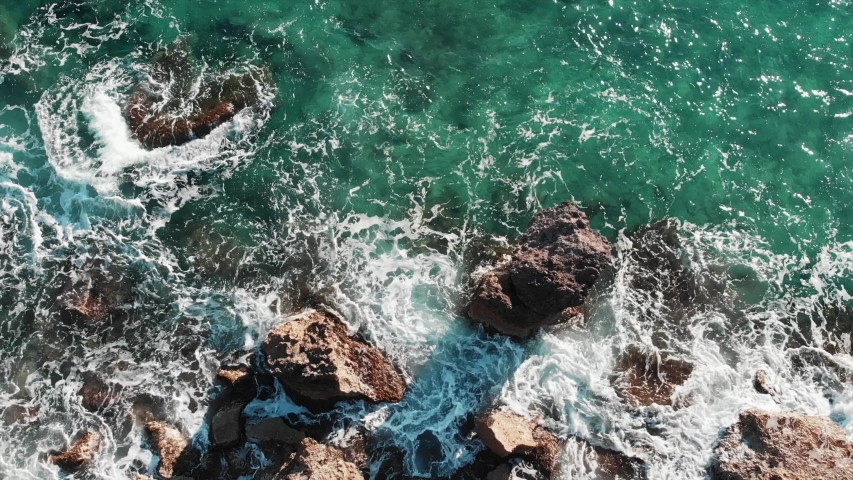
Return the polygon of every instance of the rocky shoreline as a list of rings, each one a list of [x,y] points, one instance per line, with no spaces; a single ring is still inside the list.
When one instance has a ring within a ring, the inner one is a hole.
[[[389,456],[366,431],[344,449],[328,443],[329,425],[306,427],[287,417],[269,417],[250,424],[244,410],[270,385],[280,384],[294,402],[317,414],[334,410],[340,402],[399,403],[408,389],[406,372],[365,338],[350,335],[345,318],[329,308],[303,310],[284,319],[242,363],[223,364],[216,376],[217,389],[209,406],[207,439],[192,438],[179,427],[141,408],[135,419],[146,431],[148,448],[157,455],[144,478],[169,479],[253,478],[266,479],[409,479],[397,452]],[[585,304],[600,282],[607,281],[613,250],[607,239],[592,229],[587,217],[570,201],[538,213],[510,256],[502,258],[479,280],[467,311],[470,320],[491,332],[523,342],[543,329],[561,328],[585,329]],[[853,479],[853,445],[832,419],[789,412],[771,412],[753,409],[739,412],[739,420],[721,434],[707,469],[712,479]],[[471,436],[484,445],[475,461],[447,479],[506,480],[513,478],[561,479],[560,455],[568,440],[582,445],[593,456],[586,473],[601,479],[650,479],[644,455],[635,456],[550,430],[545,417],[528,418],[495,403],[477,414]],[[681,355],[653,345],[629,345],[617,356],[610,382],[619,399],[632,411],[651,407],[684,408],[690,401],[679,396],[679,389],[690,377],[695,367]],[[660,223],[638,232],[637,243],[645,246],[635,259],[646,268],[667,270],[679,281],[667,287],[675,322],[685,314],[680,305],[695,304],[697,298],[724,291],[724,283],[700,280],[678,260],[672,223]],[[85,288],[68,297],[65,308],[71,320],[89,325],[123,313],[130,295],[110,286],[110,278],[98,277]],[[47,458],[68,473],[85,469],[95,461],[104,438],[99,431],[84,432],[65,450]],[[92,376],[79,391],[84,407],[94,412],[109,409],[114,391],[103,379]],[[778,395],[768,372],[757,371],[753,386],[759,394]],[[261,466],[248,464],[243,453],[251,446],[263,452],[267,462]],[[384,458],[377,473],[370,465]]]

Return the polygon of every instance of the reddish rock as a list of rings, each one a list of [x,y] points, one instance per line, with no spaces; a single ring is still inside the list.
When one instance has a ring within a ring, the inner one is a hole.
[[[216,378],[232,388],[237,389],[254,388],[253,373],[251,369],[245,365],[237,365],[233,366],[223,366],[217,373]]]
[[[336,448],[320,444],[311,438],[307,438],[302,441],[294,459],[275,477],[284,480],[364,480],[364,477],[356,465],[345,460],[343,452]]]
[[[545,478],[550,478],[555,475],[557,461],[562,445],[559,439],[543,427],[535,422],[508,411],[493,411],[477,421],[475,429],[479,437],[489,450],[501,457],[519,457],[530,462]]]
[[[271,373],[280,380],[293,398],[308,408],[316,411],[331,408],[337,401],[363,399],[375,402],[399,402],[405,393],[406,383],[400,372],[379,350],[363,341],[348,336],[346,325],[330,312],[310,311],[274,329],[263,343],[262,348]]]
[[[94,431],[90,431],[76,441],[63,453],[49,456],[49,461],[64,470],[69,471],[76,471],[88,467],[94,460],[102,444],[102,435],[98,432]]]
[[[91,412],[96,412],[108,407],[112,404],[114,400],[109,385],[100,378],[97,374],[90,372],[83,373],[83,384],[77,393],[81,398],[81,405],[87,410]]]
[[[189,439],[186,437],[176,428],[163,422],[148,422],[145,426],[152,449],[161,457],[157,469],[157,474],[164,478],[170,479],[177,473],[180,460],[184,456],[190,445]]]
[[[853,446],[842,429],[829,418],[810,416],[794,413],[773,413],[752,408],[741,413],[738,422],[729,428],[715,449],[710,468],[711,477],[716,480],[853,480]]]
[[[655,404],[662,405],[673,405],[673,394],[676,387],[682,385],[688,378],[693,370],[693,365],[685,361],[671,358],[665,353],[661,354],[645,351],[637,347],[629,347],[618,360],[615,370],[611,378],[611,383],[620,397],[629,404],[635,407]],[[680,405],[674,405],[676,409]]]
[[[645,479],[645,471],[642,461],[636,458],[631,457],[623,453],[601,447],[595,446],[593,448],[598,468],[596,480],[624,480]]]
[[[481,280],[468,311],[468,317],[503,334],[519,338],[528,336],[540,327],[570,321],[581,322],[582,306],[593,285],[610,263],[611,247],[606,238],[591,229],[588,219],[571,201],[543,211],[536,215],[509,260],[498,266]]]

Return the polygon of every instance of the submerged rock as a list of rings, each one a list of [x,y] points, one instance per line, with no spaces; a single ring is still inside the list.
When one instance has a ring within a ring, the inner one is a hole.
[[[18,404],[13,404],[3,409],[1,417],[5,425],[9,426],[18,423],[28,423],[38,419],[39,409],[37,408],[33,408]]]
[[[597,446],[592,446],[597,465],[597,480],[641,480],[646,478],[644,463],[639,459],[629,456],[624,453]]]
[[[72,270],[71,274],[72,280],[60,296],[59,303],[62,319],[67,322],[78,322],[85,325],[99,324],[108,319],[124,314],[130,307],[133,301],[132,282],[116,265],[108,265],[102,260],[97,260],[82,268]]]
[[[373,402],[399,402],[405,393],[406,383],[400,372],[379,350],[363,341],[348,336],[345,324],[330,312],[320,311],[310,311],[274,329],[263,343],[262,348],[271,373],[280,380],[293,398],[308,408],[317,411],[331,408],[337,401],[363,399]]]
[[[557,459],[562,447],[560,440],[540,425],[517,414],[507,411],[493,411],[477,421],[475,430],[477,434],[489,450],[504,458],[512,456],[519,457],[530,462],[545,478],[550,478],[555,474]]]
[[[104,409],[110,406],[114,401],[110,386],[101,378],[96,374],[92,372],[86,372],[82,374],[83,380],[83,384],[77,393],[81,398],[81,405],[87,410],[91,412],[96,412]]]
[[[673,405],[673,394],[676,387],[682,385],[689,377],[693,370],[693,365],[688,362],[670,357],[664,353],[647,352],[635,346],[627,349],[618,360],[614,372],[611,376],[611,383],[620,397],[632,406],[649,406],[653,404],[664,405],[672,405],[677,409],[679,405]]]
[[[173,477],[180,469],[181,460],[187,452],[190,445],[189,439],[182,434],[177,428],[163,422],[154,421],[146,424],[145,428],[149,436],[149,440],[153,450],[160,456],[160,460],[156,472],[159,476],[169,479]]]
[[[94,431],[90,431],[76,441],[63,453],[49,456],[49,461],[64,470],[69,471],[76,471],[89,466],[94,460],[102,444],[102,435],[98,432]]]
[[[363,480],[364,477],[356,465],[345,460],[343,452],[339,449],[321,444],[310,438],[306,438],[302,441],[294,459],[286,465],[276,478],[282,480]]]
[[[791,479],[804,480],[853,480],[853,446],[842,429],[828,418],[811,416],[795,413],[773,413],[755,409],[741,412],[738,422],[729,428],[715,449],[710,471],[712,479],[727,480]]]
[[[538,328],[577,319],[582,315],[581,307],[592,287],[610,263],[611,247],[607,239],[591,229],[588,219],[573,202],[565,202],[559,206],[539,212],[534,218],[511,257],[483,277],[468,310],[468,317],[504,334],[519,338],[527,337]]]

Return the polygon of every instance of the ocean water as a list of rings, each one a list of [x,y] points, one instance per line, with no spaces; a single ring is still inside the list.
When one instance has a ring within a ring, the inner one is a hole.
[[[283,317],[308,304],[329,304],[405,369],[411,389],[400,405],[345,404],[332,414],[339,427],[332,441],[344,445],[352,428],[366,428],[406,454],[405,469],[414,477],[443,477],[470,462],[483,447],[461,429],[471,415],[497,403],[529,416],[542,415],[552,429],[569,439],[562,461],[565,479],[593,478],[580,465],[585,452],[576,438],[643,458],[653,479],[704,478],[716,438],[747,406],[828,415],[853,436],[850,329],[832,329],[831,310],[849,307],[853,283],[853,4],[845,0],[824,2],[516,1],[209,1],[24,0],[0,3],[0,408],[19,404],[38,411],[37,420],[0,427],[0,479],[64,478],[43,456],[83,429],[99,429],[106,444],[86,478],[121,479],[146,471],[152,459],[139,428],[123,414],[140,395],[155,399],[170,419],[203,445],[208,398],[219,361],[252,349]],[[521,344],[485,332],[460,317],[473,283],[495,256],[510,249],[536,211],[573,199],[617,248],[613,278],[593,297],[586,330],[551,330]],[[242,112],[200,141],[148,151],[132,138],[124,113],[136,84],[151,77],[153,56],[177,43],[191,52],[188,98],[206,81],[249,71],[266,71],[270,80],[259,86],[260,106]],[[685,265],[697,274],[727,277],[730,289],[674,323],[660,294],[635,289],[636,277],[666,275],[642,270],[632,256],[634,230],[664,217],[678,221]],[[692,376],[676,393],[686,406],[631,409],[618,398],[609,380],[619,352],[633,344],[666,351],[695,364]],[[95,268],[122,280],[126,315],[111,325],[82,327],[61,321],[58,299]],[[88,413],[76,394],[86,372],[98,372],[115,390],[114,414]],[[287,414],[308,422],[318,421],[280,393],[248,408],[254,418]],[[751,379],[758,368],[769,371],[780,393],[775,398],[753,392]],[[821,348],[833,337],[838,348]]]

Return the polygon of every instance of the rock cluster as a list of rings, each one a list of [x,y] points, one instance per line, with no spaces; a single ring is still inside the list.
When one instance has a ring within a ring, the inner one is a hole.
[[[588,219],[571,201],[538,213],[510,257],[482,278],[468,309],[468,317],[500,333],[518,338],[527,337],[541,327],[569,321],[581,321],[582,306],[592,287],[611,262],[611,246],[607,239],[591,229]]]
[[[775,413],[752,409],[741,413],[738,422],[729,428],[716,448],[710,470],[713,480],[761,480],[765,479],[830,480],[853,480],[853,446],[842,429],[829,418],[809,416],[796,413]]]
[[[363,341],[348,335],[346,325],[332,313],[323,311],[313,311],[302,315],[274,329],[263,343],[262,349],[271,373],[282,383],[293,398],[310,409],[318,411],[330,408],[338,401],[364,399],[373,402],[399,402],[405,393],[406,385],[405,380],[395,365],[388,361],[380,351]]]

